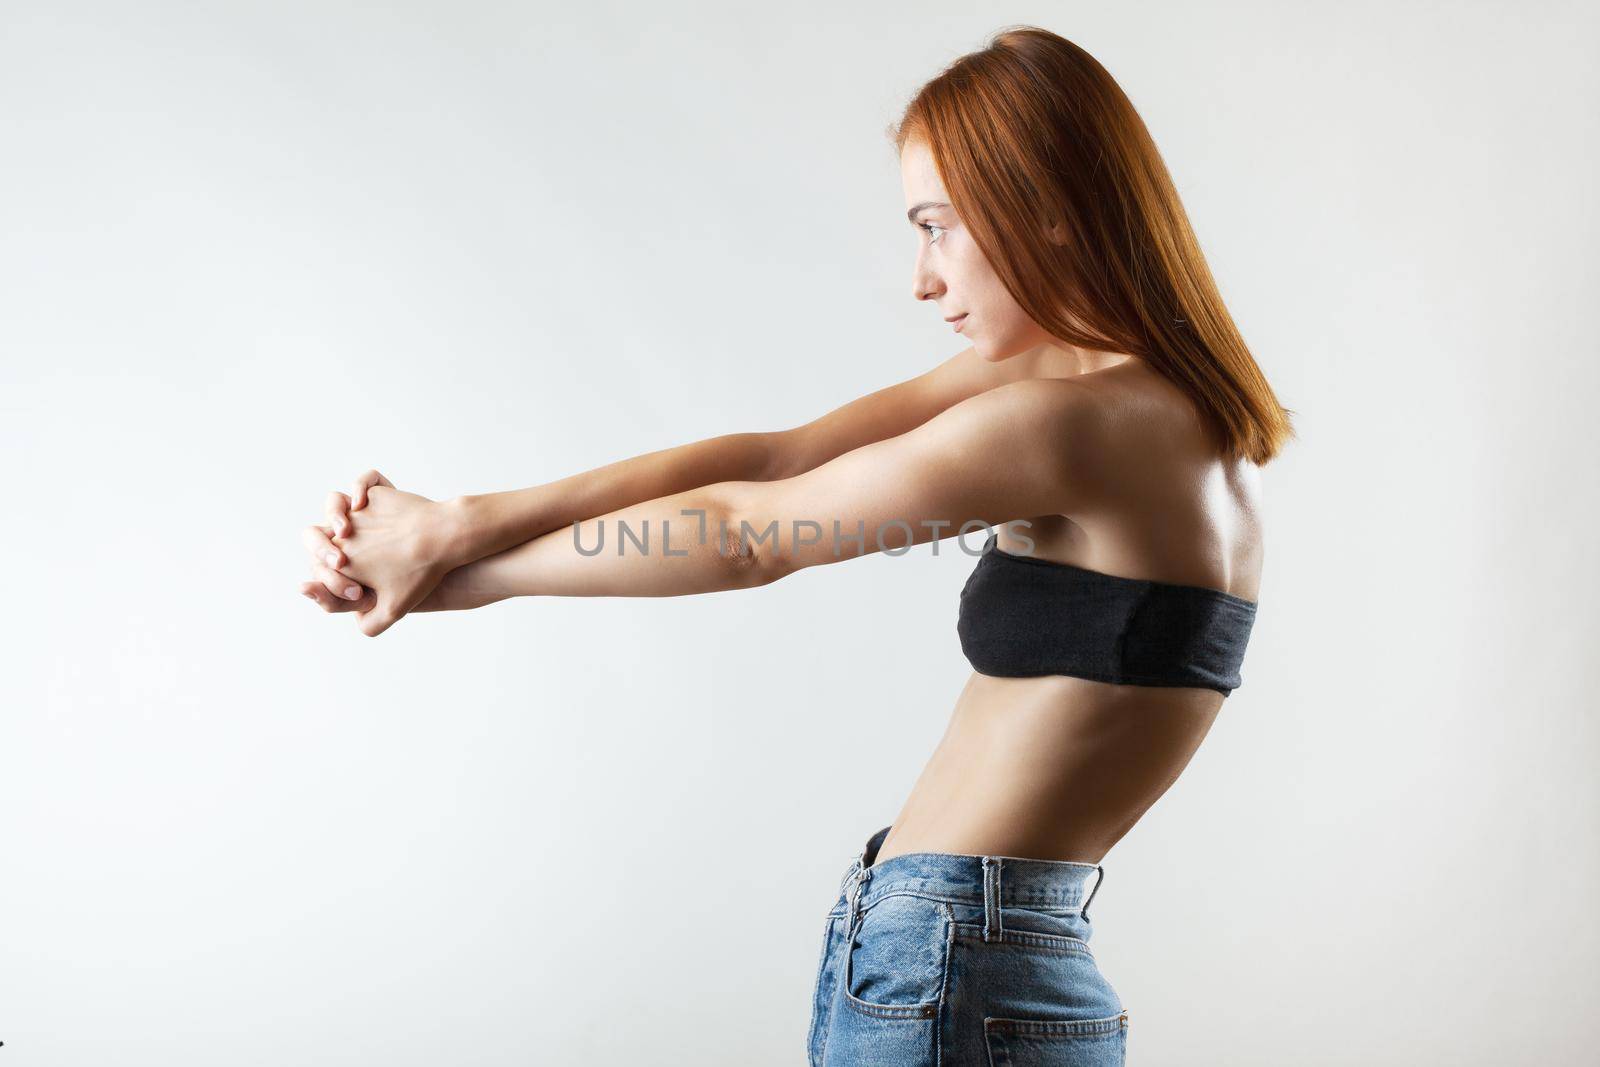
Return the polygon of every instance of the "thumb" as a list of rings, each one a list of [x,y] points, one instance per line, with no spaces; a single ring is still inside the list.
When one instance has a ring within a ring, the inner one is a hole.
[[[371,468],[357,479],[352,496],[351,510],[358,510],[366,505],[368,490],[375,485],[380,485],[390,488],[394,488],[391,482],[377,470]]]
[[[382,605],[376,605],[366,610],[357,612],[358,624],[361,631],[365,636],[374,637],[381,635],[393,624],[394,619],[391,613]]]

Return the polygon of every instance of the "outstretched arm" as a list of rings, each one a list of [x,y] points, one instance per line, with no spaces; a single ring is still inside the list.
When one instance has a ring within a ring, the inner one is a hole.
[[[723,481],[764,481],[794,477],[861,445],[902,434],[963,400],[1006,382],[1006,368],[994,368],[969,348],[920,374],[850,401],[802,425],[779,431],[726,434],[633,457],[542,485],[510,491],[462,496],[448,502],[457,517],[456,549],[462,563],[490,555],[550,531],[636,503]],[[348,533],[348,511],[364,507],[369,486],[389,483],[371,469],[357,479],[351,494],[331,493],[326,506],[328,524],[336,536]],[[330,547],[318,536],[309,544],[319,562]]]
[[[329,493],[326,526],[310,525],[303,533],[315,581],[303,583],[300,590],[328,611],[355,611],[362,616],[362,631],[376,635],[410,610],[454,610],[493,602],[505,596],[487,595],[472,574],[453,573],[473,562],[503,554],[512,547],[595,516],[610,516],[632,504],[686,493],[696,488],[789,480],[858,447],[905,433],[960,402],[1004,383],[996,370],[970,348],[922,374],[857,399],[803,425],[779,432],[731,434],[642,455],[529,489],[461,497],[435,503],[414,495],[392,501],[410,512],[392,532],[405,535],[404,551],[389,553],[395,586],[380,598],[350,556],[355,525],[375,525],[366,505],[374,487],[395,488],[375,470],[358,477],[352,497]],[[369,578],[386,569],[369,551]],[[470,595],[461,595],[467,579],[474,579]]]
[[[782,431],[730,434],[641,455],[533,488],[460,497],[450,503],[458,515],[457,563],[470,562],[583,520],[610,514],[640,502],[654,500],[722,482],[762,482],[792,478],[862,445],[905,433],[957,403],[1000,384],[999,373],[970,348],[923,373],[848,402],[803,425]]]
[[[766,482],[725,481],[658,498],[601,515],[581,525],[581,547],[592,550],[604,525],[604,550],[584,555],[571,528],[554,531],[451,572],[441,586],[442,606],[473,606],[517,596],[673,596],[761,586],[803,568],[951,536],[971,519],[997,526],[1013,518],[1062,512],[1090,492],[1084,472],[1093,468],[1093,408],[1084,389],[1069,380],[1028,380],[999,387],[962,401],[907,433],[860,447],[800,475]],[[616,536],[624,525],[648,548]]]
[[[639,455],[531,488],[456,497],[448,503],[455,517],[454,563],[465,563],[491,555],[551,531],[649,499],[723,481],[764,481],[782,463],[781,433],[735,433]]]

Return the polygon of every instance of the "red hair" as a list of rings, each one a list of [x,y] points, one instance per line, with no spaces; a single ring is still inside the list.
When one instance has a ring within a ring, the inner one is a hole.
[[[960,57],[919,90],[889,132],[897,151],[914,139],[927,143],[955,210],[1018,304],[1049,334],[1077,347],[1136,355],[1183,390],[1198,407],[1224,455],[1265,464],[1294,436],[1289,410],[1281,406],[1224,305],[1164,162],[1132,102],[1103,67],[1083,49],[1047,29],[1016,25],[997,32],[984,49]]]

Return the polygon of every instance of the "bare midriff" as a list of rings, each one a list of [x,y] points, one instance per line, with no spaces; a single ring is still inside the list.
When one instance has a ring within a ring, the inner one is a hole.
[[[1211,689],[1117,685],[1058,675],[1024,678],[992,677],[974,672],[964,687],[945,733],[882,844],[874,863],[907,853],[936,852],[1098,863],[1178,778],[1210,728],[1226,698]]]
[[[1214,689],[1113,684],[1063,675],[1015,678],[972,674],[960,694],[948,726],[873,862],[917,851],[1098,863],[1179,778],[1228,699]],[[1211,588],[1256,601],[1262,564],[1259,469],[1247,460],[1221,460],[1202,436],[1184,393],[1136,359],[1075,378],[1105,400],[1089,456],[1100,474],[1080,489],[1071,514],[1032,516],[1027,526],[1032,551],[999,529],[997,548],[1110,574]],[[1033,373],[1048,377],[1051,370],[1042,356]]]

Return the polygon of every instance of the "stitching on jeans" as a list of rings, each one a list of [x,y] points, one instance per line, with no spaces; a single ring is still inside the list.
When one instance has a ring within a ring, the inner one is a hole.
[[[988,944],[1002,944],[1023,945],[1066,952],[1081,952],[1093,956],[1093,951],[1087,942],[1080,938],[1062,934],[1052,934],[1011,927],[1002,937],[986,940]],[[960,939],[985,942],[983,923],[959,923],[955,924],[955,936]]]
[[[856,1012],[877,1018],[906,1019],[934,1019],[936,1032],[942,1007],[944,985],[948,975],[947,966],[941,977],[941,990],[936,999],[911,1005],[886,1005],[864,1000],[854,995],[851,990],[852,968],[856,934],[848,929],[842,949],[839,986],[844,1004]],[[863,927],[867,909],[863,908],[854,929]],[[934,901],[949,919],[950,915],[948,908],[939,902]]]
[[[937,902],[945,916],[946,922],[945,952],[941,985],[939,996],[939,1013],[935,1021],[935,1067],[942,1067],[943,1026],[944,1010],[950,977],[954,919],[953,911],[948,903]]]
[[[983,939],[987,941],[991,940],[991,933],[994,925],[991,920],[998,908],[995,897],[993,882],[993,864],[990,857],[984,856],[981,860],[981,866],[983,878],[983,894],[984,924]]]
[[[1080,908],[1079,915],[1085,922],[1089,922],[1088,911],[1089,906],[1101,886],[1103,882],[1104,876],[1103,868],[1101,868],[1093,890],[1089,895]]]
[[[990,854],[993,858],[1010,860],[1016,862],[1042,863],[1054,866],[1072,866],[1093,868],[1097,866],[1095,862],[1064,860],[1042,860],[1035,857],[1025,857],[996,854]],[[983,859],[980,855],[973,854],[919,851],[899,854],[884,862],[893,862],[912,856],[956,857],[962,859]]]
[[[968,907],[983,908],[982,898],[976,899],[969,896],[953,896],[928,892],[907,888],[891,888],[883,890],[868,903],[861,905],[863,911],[890,897],[908,895],[932,901]],[[1002,903],[1001,907],[1044,912],[1058,911],[1066,915],[1077,915],[1083,904],[1082,900],[1071,903],[1052,902],[1044,907],[1033,906],[1046,902],[1015,898],[1009,903]],[[834,911],[831,915],[840,915],[845,913]],[[872,894],[863,894],[863,900]]]
[[[1003,859],[996,857],[994,861],[995,926],[996,931],[1003,941],[1004,935],[1004,928],[1003,917],[1004,907],[1002,902],[1003,886]]]
[[[830,915],[826,923],[821,957],[819,961],[819,970],[813,994],[813,1014],[810,1028],[810,1036],[814,1037],[817,1026],[824,1012],[824,1008],[820,1002],[824,994],[831,1001],[831,994],[825,994],[824,990],[829,950],[832,946],[835,917]],[[825,1061],[825,1052],[828,1035],[831,1029],[831,1014],[827,1025],[822,1028],[821,1039],[817,1060],[819,1064]],[[808,1039],[808,1057],[811,1052],[810,1043]]]
[[[1042,1020],[984,1016],[984,1035],[1068,1035],[1085,1036],[1115,1033],[1126,1028],[1125,1011],[1115,1016],[1086,1020]]]

